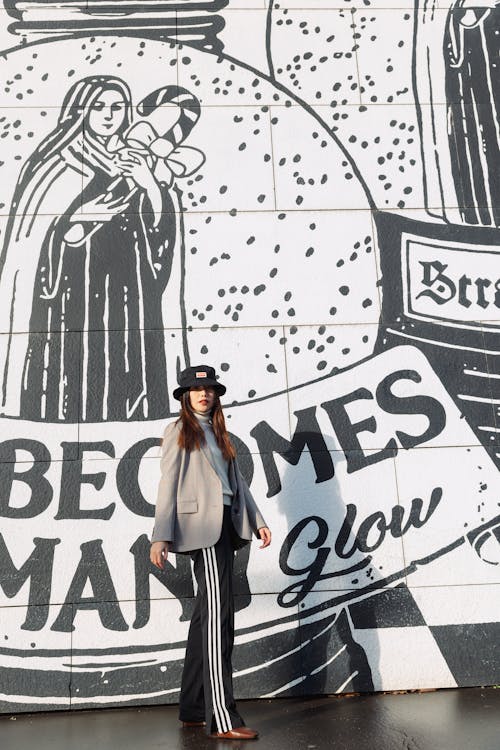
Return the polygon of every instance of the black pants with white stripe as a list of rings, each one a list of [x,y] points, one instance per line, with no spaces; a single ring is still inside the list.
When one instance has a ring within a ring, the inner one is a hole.
[[[234,637],[234,606],[233,591],[234,529],[231,518],[231,508],[225,505],[221,535],[215,546],[191,552],[198,591],[189,631],[181,687],[179,716],[181,721],[206,721],[207,731],[227,732],[232,728],[245,725],[237,710],[233,695],[232,676],[232,653]]]

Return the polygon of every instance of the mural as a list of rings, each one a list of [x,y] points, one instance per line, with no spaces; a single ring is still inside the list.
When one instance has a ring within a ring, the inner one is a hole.
[[[180,368],[207,361],[224,374],[226,413],[244,473],[273,532],[274,544],[265,555],[247,547],[239,555],[234,688],[241,698],[497,683],[499,674],[500,530],[498,470],[500,466],[500,233],[496,167],[500,136],[495,81],[497,8],[427,2],[399,9],[289,0],[184,0],[177,2],[9,2],[1,13],[0,210],[0,423],[0,662],[2,711],[23,711],[176,702],[194,590],[189,559],[173,556],[163,573],[149,564],[149,553],[162,427],[177,415],[169,396]]]
[[[57,125],[24,166],[13,197],[1,260],[5,319],[9,321],[9,339],[3,367],[3,413],[31,419],[74,421],[121,420],[167,416],[168,406],[164,359],[144,331],[163,328],[161,301],[170,273],[178,229],[175,218],[181,209],[169,193],[174,173],[191,175],[203,160],[202,153],[189,149],[199,159],[188,169],[181,156],[189,150],[178,146],[176,139],[184,140],[199,116],[199,102],[185,90],[172,85],[145,98],[136,111],[152,114],[165,104],[177,104],[180,119],[160,137],[148,121],[140,121],[131,126],[132,109],[131,94],[125,81],[109,76],[90,76],[73,84],[64,98]],[[80,355],[64,346],[64,331],[85,331]],[[59,216],[42,219],[45,203],[52,205],[63,198]],[[21,380],[16,365],[16,344],[26,349]],[[34,289],[31,310],[19,293],[20,288]],[[28,342],[15,339],[14,332],[30,330]],[[148,373],[152,367],[159,369],[154,383],[148,382]],[[87,340],[87,331],[100,331],[99,339]],[[110,382],[122,391],[110,397]],[[120,245],[119,269],[115,246]],[[110,329],[117,334],[109,339]]]

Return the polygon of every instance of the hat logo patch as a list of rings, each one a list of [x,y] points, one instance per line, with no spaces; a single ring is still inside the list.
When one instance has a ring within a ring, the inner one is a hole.
[[[196,372],[195,377],[198,378],[205,378],[207,377],[207,373],[205,372]]]

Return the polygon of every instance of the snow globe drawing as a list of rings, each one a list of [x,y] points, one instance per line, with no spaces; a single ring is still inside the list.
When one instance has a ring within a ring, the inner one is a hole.
[[[3,461],[24,462],[46,496],[35,497],[29,481],[17,482],[6,530],[16,539],[15,525],[23,518],[23,538],[45,539],[43,594],[20,595],[18,613],[7,628],[26,657],[10,691],[26,704],[60,707],[71,697],[73,707],[176,700],[192,583],[184,560],[170,567],[168,584],[149,569],[146,538],[150,530],[156,466],[161,428],[177,409],[168,399],[178,372],[187,364],[208,359],[221,369],[235,410],[263,399],[280,424],[289,423],[286,383],[298,386],[336,372],[370,355],[376,342],[379,310],[370,196],[346,148],[309,107],[271,75],[269,55],[259,67],[226,53],[222,41],[224,0],[103,4],[89,2],[6,2],[3,17],[13,42],[5,43],[0,62],[4,84],[0,128],[3,141],[1,174],[0,363],[2,427],[9,442]],[[250,611],[239,649],[258,681],[258,663],[298,638],[297,617],[288,613],[279,626],[271,609],[269,632],[253,634],[263,612],[251,613],[248,589],[240,603]],[[343,622],[329,644],[316,640],[318,660],[331,648],[348,644],[335,687],[340,687],[355,661],[360,675],[369,675],[364,654],[351,639],[349,627]],[[329,331],[327,323],[360,325],[356,338],[348,342]],[[285,381],[285,342],[295,358]],[[169,644],[159,626],[167,618],[173,625]],[[300,671],[302,662],[291,656],[285,671]],[[256,689],[242,671],[240,691]],[[264,576],[250,565],[241,577]],[[46,663],[39,664],[42,632]],[[122,672],[128,670],[126,693]]]

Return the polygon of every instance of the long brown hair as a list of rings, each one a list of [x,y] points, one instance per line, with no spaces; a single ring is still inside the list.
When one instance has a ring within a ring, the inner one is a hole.
[[[189,391],[187,391],[181,395],[181,408],[179,420],[181,423],[181,428],[178,439],[178,444],[180,448],[187,451],[198,450],[206,443],[204,432],[202,427],[194,412],[190,402]],[[230,460],[235,458],[236,452],[230,438],[226,427],[225,420],[218,394],[214,394],[214,404],[211,415],[213,429],[217,443],[225,459]]]

